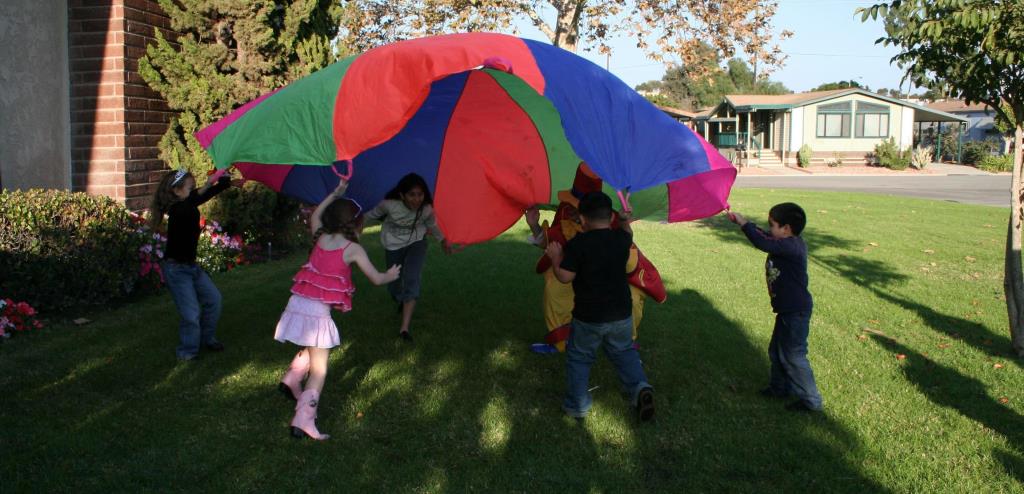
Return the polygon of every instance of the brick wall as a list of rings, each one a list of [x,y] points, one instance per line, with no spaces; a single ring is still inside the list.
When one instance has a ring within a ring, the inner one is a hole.
[[[174,38],[168,30],[169,20],[154,0],[70,0],[69,5],[69,58],[71,85],[72,189],[89,193],[107,195],[124,202],[129,208],[137,210],[145,207],[164,166],[160,160],[157,146],[172,114],[158,94],[149,89],[137,72],[137,62],[145,53],[145,47],[153,39],[155,26],[163,29],[165,37]]]

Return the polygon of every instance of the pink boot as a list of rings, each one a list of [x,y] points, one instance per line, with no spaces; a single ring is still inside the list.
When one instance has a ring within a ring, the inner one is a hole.
[[[305,435],[317,440],[325,440],[329,438],[329,435],[320,433],[317,429],[315,421],[317,413],[319,393],[311,389],[303,392],[298,400],[295,415],[291,422],[291,435],[296,438],[301,438]]]
[[[282,378],[278,388],[286,397],[294,401],[298,399],[302,392],[302,381],[307,377],[310,366],[309,352],[304,349],[299,351],[291,363],[289,369]]]

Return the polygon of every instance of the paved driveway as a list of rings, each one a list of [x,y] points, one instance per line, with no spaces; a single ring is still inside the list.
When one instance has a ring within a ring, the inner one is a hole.
[[[963,176],[959,175],[937,176],[860,176],[856,175],[836,176],[804,176],[739,176],[736,182],[736,187],[745,188],[786,188],[831,191],[864,192],[942,200],[962,203],[1009,207],[1010,175],[981,175]]]

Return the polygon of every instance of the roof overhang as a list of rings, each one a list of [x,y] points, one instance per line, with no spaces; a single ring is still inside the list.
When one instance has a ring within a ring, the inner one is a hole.
[[[965,123],[970,122],[968,118],[918,105],[912,104],[906,104],[915,109],[914,120],[916,122],[952,122]]]
[[[751,105],[735,106],[734,108],[736,112],[746,113],[759,110],[787,110],[792,108],[797,105],[789,104],[758,104],[756,105]]]

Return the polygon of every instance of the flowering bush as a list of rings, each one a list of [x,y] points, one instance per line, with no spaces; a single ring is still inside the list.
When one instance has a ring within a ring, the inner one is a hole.
[[[244,264],[245,259],[243,255],[244,244],[240,235],[230,235],[224,231],[218,222],[201,219],[202,229],[197,247],[197,258],[195,262],[209,272],[220,272],[229,270],[240,264]]]
[[[0,292],[12,299],[24,301],[36,309],[54,313],[85,307],[94,307],[162,286],[164,281],[160,264],[165,252],[167,236],[149,229],[144,216],[130,212],[124,206],[109,198],[57,190],[4,191],[0,192]],[[206,221],[199,240],[197,262],[210,272],[220,272],[261,259],[263,244],[249,245],[251,238],[228,234],[218,222]]]
[[[0,337],[9,337],[12,331],[20,332],[35,329],[39,329],[43,327],[42,323],[36,317],[37,314],[35,309],[25,302],[15,302],[10,299],[2,299],[0,302]]]

